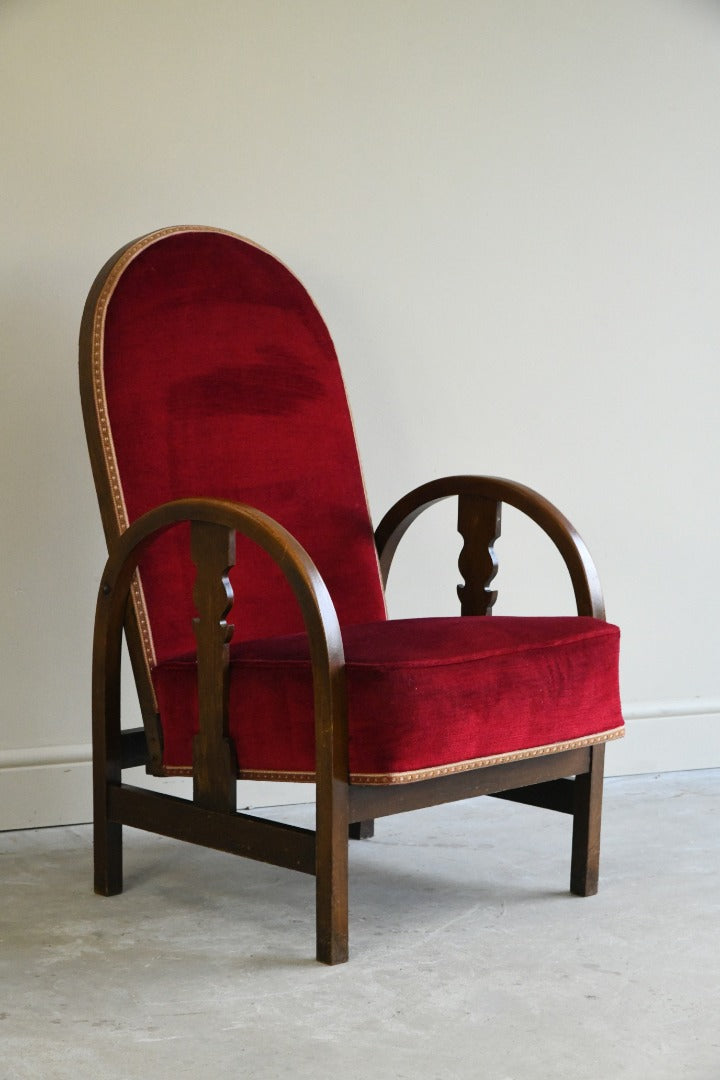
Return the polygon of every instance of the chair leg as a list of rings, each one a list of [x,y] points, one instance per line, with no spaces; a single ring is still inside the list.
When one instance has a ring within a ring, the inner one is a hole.
[[[106,820],[105,815],[96,813],[94,820],[94,891],[100,895],[109,896],[121,893],[123,888],[122,841],[122,825]]]
[[[349,830],[349,838],[354,840],[371,839],[374,835],[374,819],[370,819],[362,821],[350,823]]]
[[[121,745],[119,724],[106,724],[104,712],[101,725],[96,725],[100,730],[95,732],[93,738],[93,835],[94,857],[94,891],[101,895],[109,896],[121,893],[123,888],[122,825],[109,820],[107,811],[109,787],[121,783]]]
[[[574,802],[570,891],[579,896],[591,896],[597,892],[598,884],[605,745],[601,744],[590,749],[590,768],[588,773],[577,776],[574,782]]]
[[[113,613],[113,622],[103,631],[103,625],[108,617],[107,609],[101,609],[99,600],[93,655],[92,755],[93,795],[94,889],[97,894],[108,896],[123,892],[122,825],[108,819],[109,792],[121,784],[123,756],[123,737],[120,724],[120,685],[122,622],[123,609]],[[104,586],[101,595],[102,602],[110,602],[113,594],[109,586]]]
[[[348,874],[349,822],[347,785],[335,782],[334,798],[323,798],[319,789],[316,807],[316,955],[318,961],[330,965],[345,963],[348,958]]]

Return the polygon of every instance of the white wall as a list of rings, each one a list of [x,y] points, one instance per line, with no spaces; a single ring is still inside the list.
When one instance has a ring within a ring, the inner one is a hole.
[[[213,223],[255,238],[292,266],[314,294],[335,337],[351,395],[374,517],[412,485],[449,471],[489,472],[521,479],[554,499],[582,530],[602,571],[610,616],[624,627],[623,684],[630,737],[609,751],[610,772],[720,765],[717,603],[720,289],[720,8],[697,0],[535,0],[364,0],[204,0],[8,0],[0,6],[0,346],[2,381],[0,400],[0,657],[0,828],[77,818],[86,806],[91,618],[103,547],[85,449],[76,386],[76,336],[85,293],[101,264],[124,241],[165,223]],[[451,516],[438,512],[409,540],[391,583],[392,614],[454,611],[456,540]],[[570,610],[569,594],[553,560],[532,540],[513,542],[508,515],[498,612]],[[444,528],[446,557],[434,587],[427,572],[441,561]]]

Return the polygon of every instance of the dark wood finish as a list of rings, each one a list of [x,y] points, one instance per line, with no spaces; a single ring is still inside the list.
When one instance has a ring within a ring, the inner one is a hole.
[[[566,778],[530,785],[523,788],[488,793],[493,797],[568,814],[574,814],[575,796],[575,781]]]
[[[349,828],[349,838],[355,840],[371,839],[374,835],[374,820],[370,819],[365,821],[351,822]]]
[[[587,747],[515,762],[491,766],[402,785],[352,785],[350,789],[351,816],[355,819],[375,818],[418,809],[429,806],[495,793],[506,788],[515,789],[581,773],[589,767],[590,753]]]
[[[342,640],[336,614],[323,580],[306,552],[282,526],[255,509],[221,500],[186,499],[160,506],[139,519],[113,541],[98,595],[93,662],[94,790],[96,889],[106,894],[122,891],[121,824],[138,825],[144,819],[151,829],[190,840],[233,851],[240,842],[250,857],[265,858],[268,823],[229,810],[201,807],[167,795],[158,803],[158,794],[121,785],[120,666],[124,611],[137,564],[150,538],[183,521],[205,523],[216,527],[194,545],[200,563],[208,554],[213,566],[207,577],[203,569],[197,598],[201,606],[222,581],[222,564],[231,553],[226,534],[237,531],[262,546],[283,572],[300,606],[308,635],[313,672],[316,730],[316,831],[313,847],[317,895],[317,958],[328,964],[343,962],[348,956],[348,902],[347,873],[349,816],[346,708]],[[211,686],[212,704],[206,708],[212,749],[227,730],[226,697]],[[215,635],[214,653],[226,643],[226,629],[217,630],[219,608],[217,599],[207,602],[211,638]],[[214,771],[203,761],[204,743],[198,745],[199,768]],[[226,591],[219,601],[224,615],[228,597]],[[209,690],[207,681],[200,686],[201,695]]]
[[[121,768],[125,769],[146,765],[148,757],[148,752],[145,732],[143,728],[126,729],[121,732]]]
[[[605,613],[601,587],[595,566],[584,542],[572,525],[550,502],[528,487],[501,478],[469,475],[445,477],[425,484],[413,490],[397,502],[386,514],[376,529],[375,534],[383,581],[386,582],[396,549],[405,532],[422,512],[443,499],[454,496],[471,496],[477,499],[494,500],[514,507],[536,522],[557,547],[569,572],[574,591],[578,614],[604,619]]]
[[[502,502],[465,492],[458,497],[458,531],[463,538],[464,543],[459,557],[458,564],[464,583],[456,588],[461,604],[461,615],[490,615],[497,598],[497,592],[488,588],[497,573],[497,560],[494,545],[501,533]]]
[[[589,770],[576,777],[574,784],[574,805],[570,890],[574,894],[580,896],[590,896],[597,893],[598,885],[605,745],[601,744],[592,748]]]
[[[236,809],[237,763],[228,728],[229,698],[229,643],[233,630],[225,618],[232,606],[233,595],[228,576],[230,568],[235,564],[235,531],[207,522],[193,522],[191,529],[191,553],[198,572],[193,597],[200,616],[193,621],[197,645],[199,719],[199,731],[193,741],[193,797],[196,804],[206,809],[232,811]]]
[[[120,784],[123,761],[123,739],[120,723],[120,687],[121,649],[124,614],[132,574],[126,574],[124,579],[111,581],[104,576],[99,592],[94,631],[92,690],[94,876],[95,891],[106,896],[122,892],[122,823],[109,820],[108,811],[108,792]]]
[[[344,668],[341,644],[339,657],[336,662],[316,654],[311,637],[311,651],[315,697],[316,783],[316,955],[318,960],[327,964],[343,963],[348,959],[348,853],[350,820],[349,801],[347,716]],[[327,669],[329,678],[326,689],[319,685],[318,674],[320,670],[316,663]]]
[[[109,789],[108,812],[110,821],[207,847],[313,875],[315,871],[315,833],[310,830],[237,812],[231,813],[198,807],[187,800],[129,785],[120,785]]]

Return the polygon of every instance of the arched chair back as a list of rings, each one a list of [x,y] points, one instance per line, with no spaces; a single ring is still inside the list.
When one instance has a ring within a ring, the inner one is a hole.
[[[281,262],[260,247],[229,232],[201,227],[161,229],[125,247],[102,270],[86,307],[82,358],[85,416],[106,535],[110,541],[147,510],[174,499],[212,496],[254,506],[283,524],[308,551],[330,590],[341,625],[386,618],[374,542],[349,409],[333,343],[317,308],[303,286]],[[194,571],[185,527],[159,537],[143,557],[133,596],[130,632],[147,713],[156,710],[150,671],[163,660],[192,652],[195,646],[192,627]],[[281,573],[257,545],[241,541],[230,579],[234,595],[234,643],[302,630],[301,614]]]

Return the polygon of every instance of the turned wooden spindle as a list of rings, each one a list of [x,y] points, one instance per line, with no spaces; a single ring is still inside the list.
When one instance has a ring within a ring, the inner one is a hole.
[[[488,588],[496,575],[498,567],[494,546],[501,533],[501,502],[495,499],[471,494],[460,494],[458,498],[458,530],[464,542],[458,561],[458,566],[465,583],[457,587],[462,615],[491,615],[493,606],[497,598],[497,592]]]

